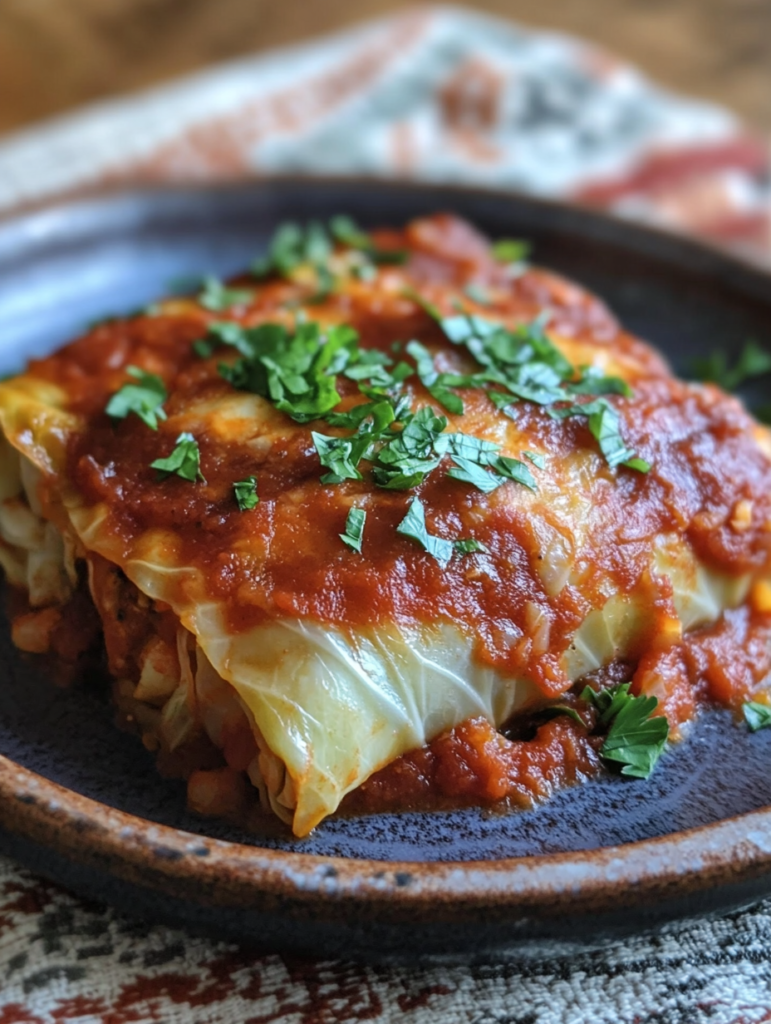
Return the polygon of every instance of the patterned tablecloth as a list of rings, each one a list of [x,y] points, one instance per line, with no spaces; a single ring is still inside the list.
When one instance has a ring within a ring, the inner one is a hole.
[[[226,65],[155,91],[105,104],[0,140],[0,211],[100,186],[159,181],[228,180],[283,171],[378,174],[438,181],[467,181],[569,198],[691,231],[771,260],[771,160],[768,147],[722,110],[665,93],[607,54],[570,39],[527,31],[505,22],[449,8],[413,11],[320,42]],[[0,1024],[52,1024],[60,1022],[240,1024],[414,1021],[486,1024],[741,1024],[771,1020],[771,905],[660,936],[631,939],[603,952],[526,964],[397,969],[254,955],[245,949],[126,919],[106,908],[88,904],[0,859]]]

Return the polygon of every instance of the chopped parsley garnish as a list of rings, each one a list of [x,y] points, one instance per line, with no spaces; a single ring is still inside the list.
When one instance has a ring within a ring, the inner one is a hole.
[[[429,473],[438,467],[446,451],[446,437],[443,433],[447,425],[445,416],[439,416],[428,406],[423,406],[414,414],[406,414],[403,420],[404,428],[392,437],[378,450],[372,474],[377,485],[386,489],[401,490],[409,489],[421,483]]]
[[[587,686],[581,693],[581,698],[594,706],[599,713],[599,723],[610,727],[600,753],[603,758],[621,765],[621,775],[645,779],[649,777],[663,751],[669,732],[669,726],[666,718],[662,716],[651,717],[658,703],[655,696],[634,696],[629,693],[631,683],[624,683],[598,692]]]
[[[148,426],[154,430],[158,430],[158,421],[167,418],[162,406],[167,397],[165,385],[161,378],[154,374],[148,373],[134,366],[127,366],[127,373],[137,381],[123,385],[110,399],[105,410],[108,415],[116,419],[123,419],[133,412]]]
[[[620,414],[604,397],[589,402],[551,410],[549,414],[556,418],[562,418],[576,416],[587,416],[589,430],[595,438],[609,466],[614,467],[620,465],[645,473],[649,471],[651,465],[640,458],[624,443],[620,428]]]
[[[233,289],[226,286],[215,277],[209,276],[203,280],[203,288],[196,298],[200,305],[213,312],[223,312],[235,307],[249,304],[253,297],[253,291],[242,289]]]
[[[488,292],[480,285],[473,282],[464,287],[464,292],[468,298],[477,303],[485,306],[490,305],[490,297]]]
[[[361,554],[361,549],[366,516],[366,510],[352,506],[348,513],[345,526],[345,532],[339,535],[341,540],[356,552]]]
[[[771,370],[771,353],[760,347],[754,340],[749,340],[745,344],[736,362],[730,367],[726,351],[714,351],[709,357],[692,360],[692,372],[694,377],[705,382],[715,382],[728,391],[733,391],[749,380],[768,374]]]
[[[347,479],[363,479],[358,466],[363,458],[374,458],[373,445],[382,438],[395,419],[394,408],[388,400],[364,404],[356,407],[351,413],[361,410],[361,416],[356,426],[356,431],[352,437],[332,437],[313,431],[311,435],[322,465],[331,471],[320,478],[323,484],[337,484]]]
[[[447,564],[454,553],[463,555],[488,551],[483,543],[473,538],[458,539],[453,541],[441,538],[429,533],[426,526],[424,505],[419,498],[415,497],[411,501],[407,514],[397,527],[397,532],[417,542],[443,566]]]
[[[434,366],[434,360],[427,348],[418,341],[412,340],[406,347],[407,353],[415,359],[418,375],[421,382],[434,399],[448,411],[453,414],[464,414],[464,404],[460,397],[448,388],[443,382],[444,375],[437,372]]]
[[[466,482],[487,493],[496,489],[508,480],[512,480],[533,490],[537,489],[536,482],[527,466],[519,460],[499,455],[500,449],[497,444],[464,434],[450,434],[448,438],[448,450],[454,464],[447,474],[451,478]]]
[[[191,482],[199,481],[206,484],[206,480],[200,470],[200,454],[198,444],[193,435],[187,432],[183,432],[177,438],[175,447],[170,456],[157,459],[151,463],[151,467],[159,471],[165,476],[175,474]]]
[[[305,301],[310,304],[323,303],[335,289],[336,281],[329,264],[336,242],[353,249],[358,255],[358,261],[352,264],[351,273],[364,280],[371,280],[376,274],[376,264],[398,264],[406,261],[408,254],[405,250],[384,249],[377,246],[368,234],[359,228],[351,218],[343,215],[332,218],[327,225],[319,221],[311,221],[306,226],[291,221],[281,225],[271,238],[266,255],[252,262],[251,271],[255,277],[262,278],[272,273],[289,278],[301,266],[312,266],[316,275],[316,291]]]
[[[590,430],[610,466],[623,465],[642,473],[650,470],[650,465],[625,444],[620,427],[620,414],[603,395],[618,394],[628,397],[632,391],[621,378],[605,374],[596,368],[586,367],[579,371],[568,361],[546,335],[539,321],[510,330],[476,316],[466,314],[438,319],[447,337],[455,344],[463,345],[484,369],[484,373],[464,378],[441,375],[441,384],[455,383],[459,386],[496,386],[487,391],[490,401],[511,416],[511,408],[519,401],[528,401],[548,408],[549,414],[555,418],[586,416]],[[587,402],[575,403],[574,396],[598,396]]]
[[[568,717],[579,725],[586,727],[586,723],[576,709],[572,706],[561,704],[552,704],[543,709],[543,713],[550,716],[564,715]]]
[[[500,239],[492,244],[491,249],[493,255],[496,260],[503,263],[517,263],[525,261],[530,254],[532,248],[530,243],[524,240],[510,239]]]
[[[545,469],[546,465],[546,459],[542,454],[528,451],[524,451],[522,454],[538,468],[541,469]]]
[[[318,323],[307,321],[298,324],[293,334],[281,324],[265,323],[253,328],[239,328],[227,342],[245,354],[233,364],[222,363],[219,367],[220,375],[238,389],[252,392],[268,399],[298,422],[305,423],[330,413],[341,400],[336,387],[336,377],[352,359],[358,338],[357,332],[346,324],[328,327],[323,333]]]
[[[754,732],[766,727],[771,726],[771,706],[753,701],[744,703],[743,708],[744,717],[750,731]]]
[[[257,490],[257,481],[255,476],[250,476],[245,479],[234,483],[233,487],[235,496],[239,510],[246,511],[255,508],[259,501]]]
[[[298,267],[304,264],[318,265],[325,264],[332,252],[332,246],[327,231],[319,221],[311,221],[305,226],[292,222],[283,223],[275,232],[269,243],[267,255],[252,262],[250,269],[253,275],[260,278],[274,272],[280,276],[288,276]]]
[[[438,308],[423,296],[415,289],[411,287],[406,287],[402,289],[401,294],[412,301],[425,311],[431,317],[438,322],[442,320],[442,315]]]
[[[333,292],[336,284],[334,276],[326,265],[322,264],[318,264],[315,268],[316,274],[316,291],[305,300],[308,305],[315,305],[324,302]]]
[[[488,553],[488,548],[482,542],[472,538],[456,540],[453,543],[455,552],[462,555],[476,553]]]
[[[335,240],[341,244],[362,252],[375,264],[401,264],[407,261],[408,254],[405,250],[395,249],[385,249],[377,247],[369,235],[361,229],[351,217],[344,215],[339,215],[332,218],[329,223],[330,232]]]
[[[415,497],[410,504],[407,514],[397,527],[397,532],[414,540],[418,543],[442,565],[446,565],[450,560],[455,549],[452,541],[437,537],[429,533],[426,526],[424,506],[420,499]]]

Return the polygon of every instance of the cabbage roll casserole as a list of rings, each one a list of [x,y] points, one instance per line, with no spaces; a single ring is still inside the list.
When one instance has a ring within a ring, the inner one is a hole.
[[[681,741],[701,707],[723,704],[753,729],[771,721],[765,686],[771,667],[771,445],[765,428],[719,386],[677,380],[660,354],[622,329],[599,299],[555,274],[528,264],[522,242],[486,239],[464,221],[442,214],[367,233],[349,218],[281,226],[249,271],[228,282],[205,277],[193,292],[92,326],[83,336],[0,384],[0,557],[9,585],[12,639],[20,650],[47,657],[65,682],[98,664],[111,682],[119,723],[137,731],[164,773],[187,778],[189,804],[196,812],[245,820],[267,811],[304,837],[329,814],[473,806],[527,808],[559,788],[614,770],[644,783],[668,743]]]

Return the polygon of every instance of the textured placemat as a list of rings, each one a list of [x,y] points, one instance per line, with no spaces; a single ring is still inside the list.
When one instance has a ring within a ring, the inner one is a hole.
[[[768,145],[752,136],[727,112],[667,94],[610,56],[573,40],[521,30],[506,22],[447,8],[413,12],[306,46],[226,65],[163,89],[96,107],[0,141],[0,211],[99,186],[161,181],[225,180],[285,171],[382,174],[441,181],[465,181],[571,198],[700,234],[768,260],[771,249],[771,189]],[[412,1021],[489,1024],[741,1024],[771,1020],[771,905],[653,938],[629,940],[602,952],[529,963],[447,968],[365,968],[339,962],[303,962],[250,951],[127,920],[108,909],[87,904],[0,859],[0,1024],[53,1024],[59,1022],[242,1024]]]

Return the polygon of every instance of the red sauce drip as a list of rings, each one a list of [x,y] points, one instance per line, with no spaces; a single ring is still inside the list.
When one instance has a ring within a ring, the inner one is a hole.
[[[368,813],[414,809],[433,809],[473,805],[504,805],[528,807],[560,788],[597,774],[600,764],[597,749],[601,742],[567,717],[557,717],[541,725],[533,739],[525,741],[509,741],[482,718],[471,719],[439,737],[426,747],[403,756],[372,776],[345,799],[342,809],[351,813]]]

